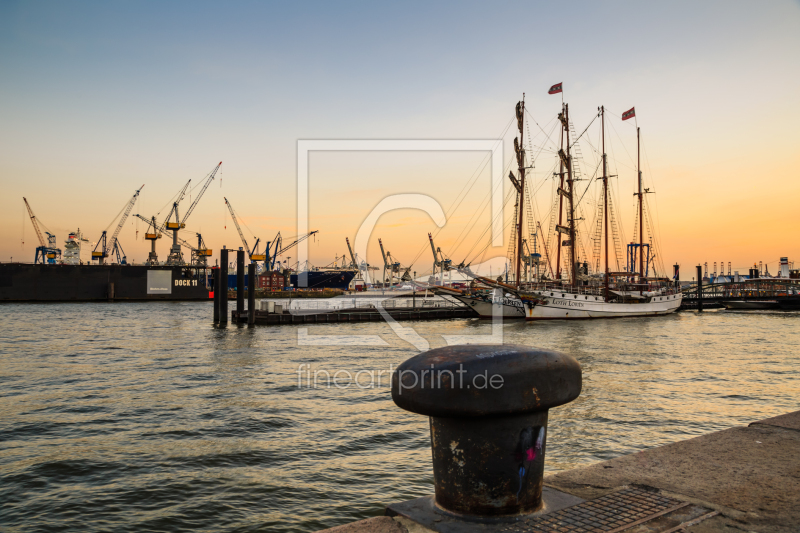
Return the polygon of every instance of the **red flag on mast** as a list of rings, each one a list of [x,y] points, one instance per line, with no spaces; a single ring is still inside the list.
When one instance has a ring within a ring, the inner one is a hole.
[[[562,92],[562,88],[563,82],[554,85],[549,89],[548,94],[553,94],[560,93]]]
[[[622,114],[622,119],[623,121],[635,117],[635,107],[627,111]]]

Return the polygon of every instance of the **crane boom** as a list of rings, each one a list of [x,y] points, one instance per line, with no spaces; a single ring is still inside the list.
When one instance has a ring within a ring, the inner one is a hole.
[[[56,263],[57,259],[61,257],[61,250],[56,247],[56,236],[48,230],[46,226],[40,222],[34,214],[26,198],[23,199],[40,244],[36,249],[36,251],[34,263],[38,263],[40,256],[43,264],[46,262],[50,264]],[[42,234],[42,227],[47,235],[47,240]]]
[[[143,188],[144,184],[137,190],[136,190],[133,196],[129,201],[119,222],[112,236],[109,246],[110,250],[114,250],[117,243],[117,239],[119,234],[131,211],[137,199],[140,192]]]
[[[266,244],[266,265],[269,270],[274,270],[277,258],[277,254],[282,245],[282,238],[279,230],[274,239]],[[273,251],[270,256],[270,247]]]
[[[379,244],[383,259],[385,269],[386,268],[391,268],[389,262],[388,262],[386,253],[384,252],[384,248],[382,242],[382,241],[379,237]]]
[[[188,209],[181,221],[183,225],[191,214],[210,184],[214,179],[216,174],[221,166],[222,162],[220,162],[214,169],[210,174],[208,178],[203,185],[200,191],[197,195],[195,199]]]
[[[23,199],[30,217],[33,226],[37,235],[41,247],[45,247],[47,246],[36,218],[30,206],[25,197]]]
[[[287,251],[301,242],[319,232],[315,230],[299,238],[293,242],[286,246],[282,248],[273,255],[276,257],[286,251]]]
[[[189,249],[192,251],[197,251],[197,248],[193,245],[191,244],[187,241],[179,237],[177,239],[180,244]]]
[[[231,204],[226,197],[224,199],[232,218],[246,251],[247,251],[248,257],[251,255],[250,249],[245,238],[241,229],[234,211]]]
[[[132,216],[136,217],[145,222],[149,225],[148,230],[153,227],[153,234],[157,234],[160,238],[159,230],[156,223],[152,220],[145,217],[140,214],[135,214]],[[185,247],[186,247],[193,251],[197,250],[197,248],[182,238],[178,237],[178,242]],[[148,240],[155,240],[155,238],[151,238],[153,239]]]
[[[185,195],[186,191],[191,183],[191,179],[187,181],[187,182],[179,192],[176,198],[170,211],[161,224],[156,230],[162,231],[166,228],[173,213],[177,214],[176,215],[176,222],[175,224],[180,225],[179,221],[179,217],[177,215],[178,205],[182,200]]]
[[[349,253],[351,258],[351,262],[352,268],[357,269],[358,269],[358,266],[352,249],[348,237],[346,237],[346,241]]]
[[[135,214],[131,216],[133,216],[140,219],[141,220],[148,224],[148,231],[152,226],[153,232],[154,234],[159,232],[158,223],[154,220],[154,216],[153,219],[149,219],[145,217],[140,214]]]
[[[432,237],[431,233],[429,233],[429,238],[430,244],[434,259],[434,262],[438,264],[439,260]]]

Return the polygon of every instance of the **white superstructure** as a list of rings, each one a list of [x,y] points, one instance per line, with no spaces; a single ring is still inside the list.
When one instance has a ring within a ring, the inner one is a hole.
[[[75,265],[86,264],[91,264],[91,242],[83,237],[79,228],[76,232],[71,232],[65,242],[62,257],[63,264]]]

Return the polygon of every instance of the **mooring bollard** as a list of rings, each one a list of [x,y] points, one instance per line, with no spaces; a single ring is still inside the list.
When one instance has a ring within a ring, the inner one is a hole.
[[[247,285],[248,297],[248,324],[252,325],[255,324],[255,286],[256,266],[255,262],[251,262],[248,266],[248,281]]]
[[[223,248],[220,253],[220,303],[220,324],[227,324],[228,320],[228,262],[229,258],[228,249]]]
[[[402,409],[430,416],[430,424],[436,506],[465,519],[526,514],[541,508],[548,413],[549,408],[569,403],[581,393],[582,377],[580,365],[572,356],[520,345],[476,346],[465,345],[434,349],[407,360],[398,367],[392,378],[392,399]]]

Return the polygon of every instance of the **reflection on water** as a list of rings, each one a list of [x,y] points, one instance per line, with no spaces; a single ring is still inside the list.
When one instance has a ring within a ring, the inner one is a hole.
[[[297,326],[212,328],[210,303],[3,305],[0,317],[0,497],[4,504],[0,527],[33,530],[115,531],[136,529],[178,531],[213,530],[311,531],[382,513],[385,504],[433,492],[427,419],[395,408],[387,386],[376,388],[298,388],[298,366],[330,371],[386,370],[415,354],[413,347],[395,338],[386,324],[334,324],[309,327],[308,335],[381,334],[390,346],[297,347]],[[532,345],[572,353],[583,365],[584,387],[579,400],[551,411],[547,470],[561,470],[798,409],[799,313],[737,313],[714,311],[648,319],[534,323],[508,322],[504,327],[505,342]],[[488,334],[490,326],[472,319],[402,324],[413,327],[435,347],[443,345],[442,335]]]

